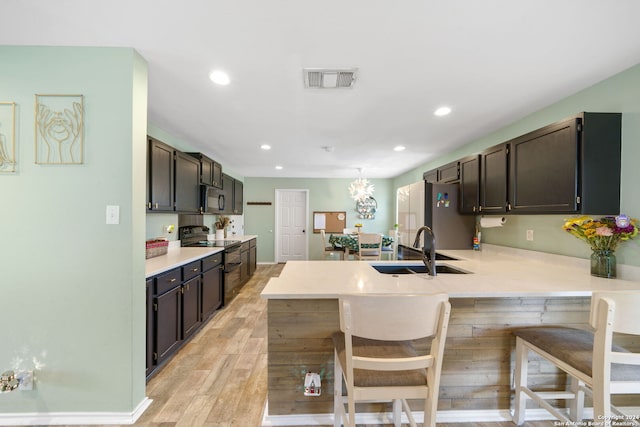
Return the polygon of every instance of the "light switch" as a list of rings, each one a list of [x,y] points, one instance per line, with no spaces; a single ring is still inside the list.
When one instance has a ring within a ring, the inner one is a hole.
[[[107,205],[106,208],[106,224],[119,224],[119,206],[117,205]]]

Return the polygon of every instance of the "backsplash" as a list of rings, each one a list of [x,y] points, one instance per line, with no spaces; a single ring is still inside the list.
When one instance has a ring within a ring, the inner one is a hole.
[[[194,224],[205,225],[211,229],[211,233],[215,232],[214,222],[216,221],[218,215],[185,215],[156,213],[146,214],[146,240],[161,237],[166,238],[170,241],[178,241],[178,227],[181,225],[188,225],[200,220],[202,221]],[[239,235],[244,235],[244,219],[243,215],[229,215],[230,220],[232,221],[227,230],[228,236]],[[167,227],[174,224],[174,231],[168,234]]]

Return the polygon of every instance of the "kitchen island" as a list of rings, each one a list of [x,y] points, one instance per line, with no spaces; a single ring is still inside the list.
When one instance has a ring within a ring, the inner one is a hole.
[[[283,424],[298,416],[301,423],[311,423],[311,419],[330,425],[333,409],[333,348],[330,336],[339,327],[337,297],[344,293],[422,293],[447,292],[451,298],[452,310],[445,350],[439,402],[438,421],[509,420],[513,344],[511,329],[525,325],[559,324],[582,327],[587,325],[591,292],[601,289],[640,289],[639,269],[634,267],[620,269],[628,279],[603,279],[590,276],[588,260],[486,245],[479,251],[440,251],[459,260],[436,262],[466,271],[471,274],[443,274],[433,277],[420,274],[386,275],[375,270],[369,262],[308,261],[288,262],[278,278],[272,278],[263,291],[262,297],[268,299],[269,378],[268,419],[271,425]],[[322,395],[318,397],[304,397],[302,392],[304,372],[320,372],[322,379]],[[540,364],[529,368],[538,383],[552,386],[563,380],[557,373]],[[387,408],[370,404],[364,411],[372,413],[371,422]]]

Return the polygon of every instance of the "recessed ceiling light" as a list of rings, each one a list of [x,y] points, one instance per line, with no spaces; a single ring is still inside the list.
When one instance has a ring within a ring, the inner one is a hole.
[[[283,166],[279,165],[275,166],[275,169],[278,170],[282,170],[283,168]]]
[[[443,116],[447,115],[451,113],[451,108],[446,106],[444,106],[439,108],[433,113],[437,116]]]
[[[271,146],[268,144],[262,144],[260,147],[261,149],[266,151],[271,149]]]
[[[404,151],[406,147],[401,145],[395,146],[393,150],[397,152]]]
[[[223,71],[219,70],[213,70],[215,71],[211,72],[209,76],[211,80],[215,83],[219,85],[225,85],[229,84],[230,80],[228,74]]]

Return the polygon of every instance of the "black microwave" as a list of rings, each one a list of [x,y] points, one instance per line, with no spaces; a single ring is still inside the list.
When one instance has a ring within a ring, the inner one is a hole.
[[[204,185],[200,185],[200,197],[203,213],[217,214],[225,211],[226,204],[225,196],[224,192],[220,189],[212,186]]]

